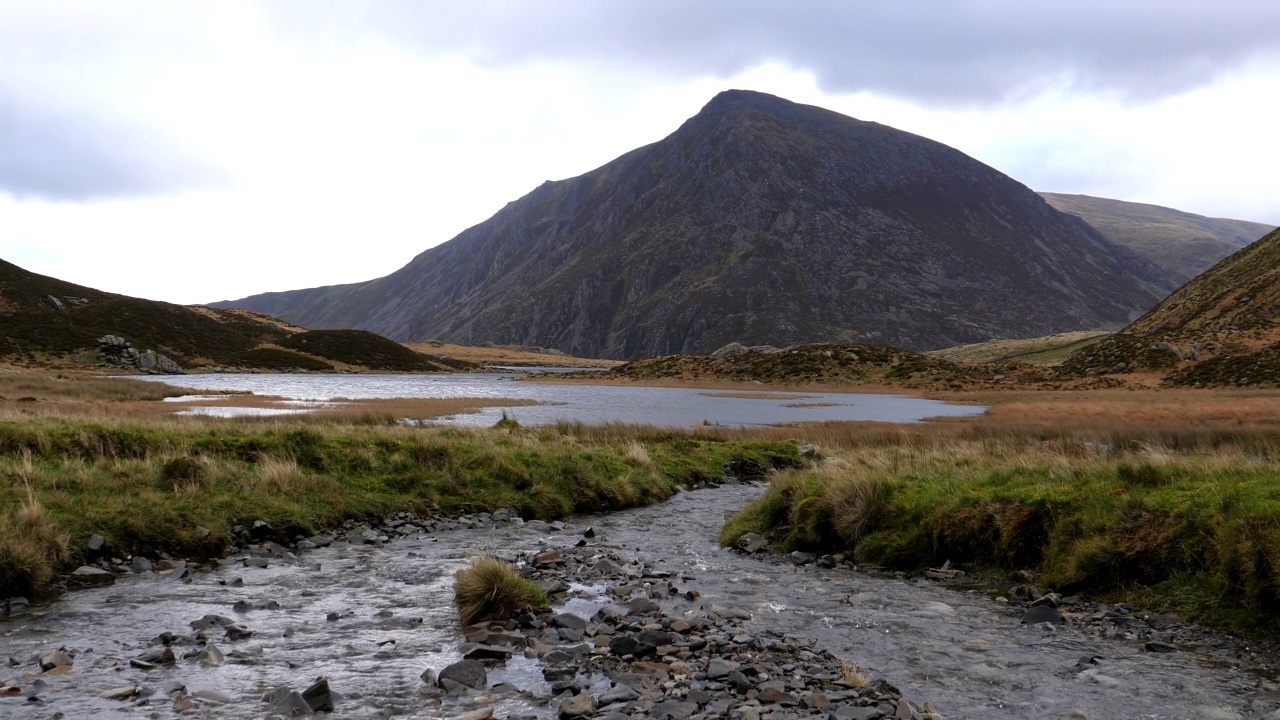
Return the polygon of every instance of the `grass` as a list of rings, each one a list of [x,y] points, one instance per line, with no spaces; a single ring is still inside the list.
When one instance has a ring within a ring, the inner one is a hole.
[[[37,595],[53,578],[56,570],[69,559],[67,537],[46,513],[30,491],[26,500],[13,512],[0,515],[0,597]]]
[[[461,624],[465,626],[484,621],[504,621],[523,611],[542,611],[550,607],[545,592],[536,585],[523,577],[509,564],[493,556],[482,555],[473,559],[469,567],[458,572],[455,581],[455,603]]]
[[[765,495],[728,520],[719,540],[728,546],[747,532],[762,532],[787,548],[852,552],[859,562],[913,570],[951,562],[998,575],[1017,569],[1035,569],[1045,584],[1065,592],[1087,592],[1110,598],[1136,600],[1153,609],[1176,612],[1188,618],[1242,633],[1274,635],[1280,625],[1280,537],[1280,444],[1275,436],[1216,446],[1207,437],[1201,449],[1174,449],[1166,445],[1082,441],[1078,438],[1032,442],[1012,436],[956,438],[937,435],[912,442],[829,451],[820,469],[786,471],[774,479]]]
[[[47,555],[52,573],[84,559],[82,549],[90,534],[101,534],[114,555],[166,553],[198,560],[220,556],[234,542],[232,527],[259,519],[303,537],[348,519],[380,518],[395,511],[458,514],[513,507],[525,518],[555,519],[573,513],[627,508],[664,500],[683,486],[732,474],[761,476],[776,467],[800,465],[793,441],[691,437],[642,427],[599,432],[583,427],[472,429],[327,423],[292,419],[230,422],[198,418],[171,420],[111,420],[48,416],[8,416],[0,411],[0,507],[17,507],[29,497],[43,507],[43,516],[72,543],[70,556]],[[8,581],[0,586],[0,597],[19,586]],[[11,557],[31,558],[8,547]]]

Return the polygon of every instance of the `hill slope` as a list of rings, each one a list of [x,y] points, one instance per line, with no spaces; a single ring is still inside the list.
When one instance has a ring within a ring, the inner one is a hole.
[[[171,365],[142,365],[133,361],[150,350],[174,361],[183,369],[214,366],[273,369],[334,370],[336,365],[377,370],[427,372],[472,367],[470,363],[449,361],[418,353],[370,332],[356,330],[309,332],[270,317],[247,311],[183,306],[108,293],[33,273],[0,259],[0,360],[40,363],[76,358],[92,360],[101,350],[113,364],[177,371]],[[114,335],[116,340],[100,344],[100,339]]]
[[[1164,270],[1179,283],[1184,283],[1209,268],[1214,264],[1273,230],[1274,226],[1244,221],[1206,217],[1164,207],[1088,196],[1041,192],[1041,196],[1056,209],[1081,217],[1109,240],[1131,250]]]
[[[872,342],[923,350],[1002,337],[1038,336],[1085,328],[1120,328],[1175,286],[1161,270],[1108,241],[1080,219],[1054,210],[1025,186],[951,148],[915,135],[759,93],[730,90],[719,95],[671,135],[577,178],[544,184],[451,241],[426,251],[394,274],[367,283],[261,295],[215,306],[255,309],[310,327],[360,327],[403,341],[495,342],[552,347],[580,356],[620,358],[710,350],[734,341],[780,345],[803,341]]]

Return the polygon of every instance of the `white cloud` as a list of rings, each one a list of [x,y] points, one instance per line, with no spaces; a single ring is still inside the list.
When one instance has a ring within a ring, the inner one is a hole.
[[[542,51],[493,58],[462,38],[388,42],[385,31],[368,19],[378,5],[345,5],[344,23],[312,22],[247,2],[219,2],[186,11],[144,4],[128,17],[88,4],[84,15],[23,6],[0,9],[0,18],[19,19],[0,28],[0,87],[37,88],[50,107],[72,104],[92,126],[105,119],[127,136],[155,138],[129,157],[175,158],[218,170],[216,186],[160,180],[129,196],[104,191],[76,201],[0,193],[0,257],[42,273],[116,292],[182,302],[204,302],[261,292],[369,279],[395,270],[419,252],[482,220],[544,181],[578,175],[670,132],[720,90],[735,86],[768,92],[908,130],[956,146],[1035,188],[1134,199],[1209,214],[1280,223],[1271,174],[1280,156],[1263,107],[1280,77],[1280,65],[1260,55],[1200,82],[1147,98],[1050,73],[1036,91],[981,104],[929,103],[910,93],[834,92],[830,65],[805,67],[802,56],[772,62],[764,55],[729,72],[714,62],[700,69],[692,55],[645,60],[630,43],[612,60],[600,48],[614,28],[581,53]],[[704,30],[730,46],[737,36],[691,27],[673,33],[678,50]]]

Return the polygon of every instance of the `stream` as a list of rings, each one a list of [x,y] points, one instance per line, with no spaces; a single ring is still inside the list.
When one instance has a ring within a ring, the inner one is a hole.
[[[0,698],[0,718],[178,717],[164,687],[178,682],[202,701],[183,717],[263,717],[263,693],[281,684],[300,691],[321,675],[341,697],[335,717],[456,717],[460,709],[428,696],[419,674],[456,662],[461,638],[451,604],[453,575],[478,550],[509,556],[516,551],[572,546],[587,527],[594,527],[596,544],[672,572],[710,601],[752,610],[755,625],[818,640],[820,645],[898,686],[908,698],[932,701],[946,718],[1280,718],[1278,688],[1268,680],[1196,652],[1146,653],[1138,642],[1099,638],[1067,625],[1056,630],[1020,625],[1021,612],[979,593],[846,570],[795,566],[784,558],[748,556],[720,549],[714,541],[726,515],[761,493],[760,486],[728,485],[720,488],[680,493],[665,504],[604,515],[575,517],[562,533],[541,522],[425,535],[380,546],[339,543],[304,553],[295,563],[272,560],[267,569],[231,564],[185,581],[150,573],[120,577],[113,586],[76,591],[18,617],[0,621],[0,683],[35,689],[39,702],[23,697]],[[189,623],[209,614],[227,615],[254,632],[248,639],[218,644],[226,660],[211,667],[188,659],[147,671],[129,665],[160,633],[191,634]],[[493,695],[494,717],[523,714],[551,717],[537,661],[516,657],[505,670],[490,672],[490,683],[508,683],[526,692]],[[70,672],[39,674],[31,659],[37,652],[63,647],[77,651]],[[102,699],[103,692],[131,684],[156,690],[152,704]],[[278,604],[279,609],[234,610],[235,603]],[[1096,665],[1076,667],[1082,656],[1101,656]],[[591,612],[589,600],[573,600],[575,611]]]

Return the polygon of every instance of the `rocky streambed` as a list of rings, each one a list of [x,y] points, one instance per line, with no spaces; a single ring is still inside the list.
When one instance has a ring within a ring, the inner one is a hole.
[[[340,717],[501,717],[1169,718],[1280,718],[1280,686],[1238,660],[1246,649],[1206,641],[1169,618],[1142,617],[1118,608],[1066,604],[1045,622],[1022,623],[1027,609],[996,601],[986,589],[855,571],[832,559],[749,555],[718,549],[714,540],[726,514],[754,498],[760,488],[733,485],[681,494],[661,505],[548,525],[499,515],[454,522],[393,522],[394,527],[358,528],[301,543],[297,554],[266,542],[210,571],[137,569],[108,586],[79,590],[0,625],[0,717],[256,717],[306,714],[331,707]],[[453,576],[479,550],[517,561],[558,599],[553,614],[492,626],[458,629],[451,603]]]

